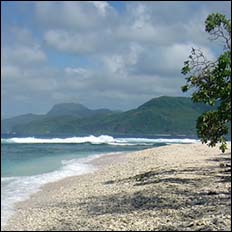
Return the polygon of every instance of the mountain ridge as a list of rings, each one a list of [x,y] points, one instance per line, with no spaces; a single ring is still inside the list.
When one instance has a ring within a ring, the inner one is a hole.
[[[104,133],[111,134],[170,134],[174,135],[179,134],[184,134],[195,135],[196,131],[195,126],[197,117],[204,112],[213,108],[203,104],[192,102],[191,98],[185,97],[177,97],[161,96],[163,97],[154,98],[148,101],[134,109],[123,112],[116,112],[105,109],[91,110],[84,106],[78,103],[63,103],[54,105],[48,113],[34,120],[29,120],[28,122],[18,123],[14,122],[12,127],[7,131],[24,134],[55,134],[59,133],[64,134],[100,134]],[[4,119],[1,123],[4,124]]]
[[[56,104],[47,112],[46,116],[52,116],[50,117],[59,116],[71,115],[73,116],[80,117],[78,118],[94,116],[98,114],[104,114],[111,113],[112,111],[108,109],[98,109],[96,110],[90,109],[83,105],[79,103],[59,103],[61,104]]]

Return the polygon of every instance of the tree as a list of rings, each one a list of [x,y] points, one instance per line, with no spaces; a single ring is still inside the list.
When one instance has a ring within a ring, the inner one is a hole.
[[[219,40],[223,42],[224,46],[222,54],[214,61],[209,61],[200,49],[194,49],[193,47],[188,60],[184,62],[184,66],[182,69],[182,74],[187,75],[186,80],[186,85],[182,86],[182,91],[185,92],[191,89],[193,91],[192,96],[193,102],[202,102],[214,106],[216,105],[215,110],[203,113],[198,119],[196,125],[198,137],[201,139],[202,143],[208,143],[209,146],[215,146],[217,142],[221,143],[220,149],[224,153],[227,148],[226,143],[225,135],[228,134],[229,125],[231,121],[231,21],[221,14],[217,13],[213,13],[208,16],[205,22],[205,31],[209,33],[210,37],[209,40]]]

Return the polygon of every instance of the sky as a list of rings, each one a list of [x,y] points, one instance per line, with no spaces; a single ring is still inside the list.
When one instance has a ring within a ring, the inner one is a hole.
[[[191,51],[192,47],[202,49],[209,59],[215,59],[223,49],[222,44],[210,41],[209,36],[204,29],[204,21],[210,13],[220,12],[230,18],[231,5],[230,1],[169,1],[158,2],[140,1],[133,2],[121,1],[50,1],[43,2],[37,1],[1,1],[1,113],[3,118],[29,113],[43,114],[50,110],[54,104],[69,102],[80,103],[92,109],[107,108],[114,110],[127,110],[135,108],[154,97],[165,96],[189,96],[181,92],[181,86],[185,84],[185,77],[181,74],[181,70]]]

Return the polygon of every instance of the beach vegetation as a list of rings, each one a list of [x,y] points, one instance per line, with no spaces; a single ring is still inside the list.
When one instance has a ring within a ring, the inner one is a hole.
[[[205,112],[198,117],[196,125],[198,135],[202,142],[203,143],[208,143],[209,146],[215,146],[219,141],[221,151],[225,152],[227,146],[225,136],[229,131],[231,119],[231,20],[227,19],[225,15],[217,13],[213,13],[208,16],[205,22],[205,31],[210,35],[209,39],[215,42],[219,42],[223,44],[223,49],[220,55],[214,60],[208,60],[206,56],[201,49],[192,48],[191,54],[189,56],[187,61],[185,61],[182,70],[182,74],[186,75],[186,85],[182,86],[182,91],[185,92],[191,90],[192,100],[197,103],[201,102],[213,106],[217,106],[216,109]]]

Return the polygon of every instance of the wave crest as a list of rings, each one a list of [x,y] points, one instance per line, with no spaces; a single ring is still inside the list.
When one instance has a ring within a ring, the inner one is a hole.
[[[40,138],[30,137],[20,138],[14,137],[16,138],[1,139],[1,143],[4,144],[16,143],[23,144],[58,144],[56,143],[64,144],[68,143],[69,144],[80,144],[84,143],[97,144],[105,144],[119,146],[141,145],[149,145],[157,143],[164,143],[168,144],[177,143],[193,143],[200,142],[198,141],[200,140],[184,138],[186,139],[168,139],[160,138],[156,139],[142,138],[115,138],[111,136],[106,135],[96,136],[91,135],[89,136],[81,137],[59,138]]]
[[[28,137],[22,138],[16,138],[18,137],[6,139],[1,139],[1,143],[25,143],[29,144],[30,143],[36,144],[37,143],[49,143],[53,144],[58,143],[87,143],[98,144],[114,142],[114,138],[110,136],[104,135],[102,135],[98,137],[92,135],[84,137],[79,137],[61,138],[47,138],[49,139],[43,138]]]

